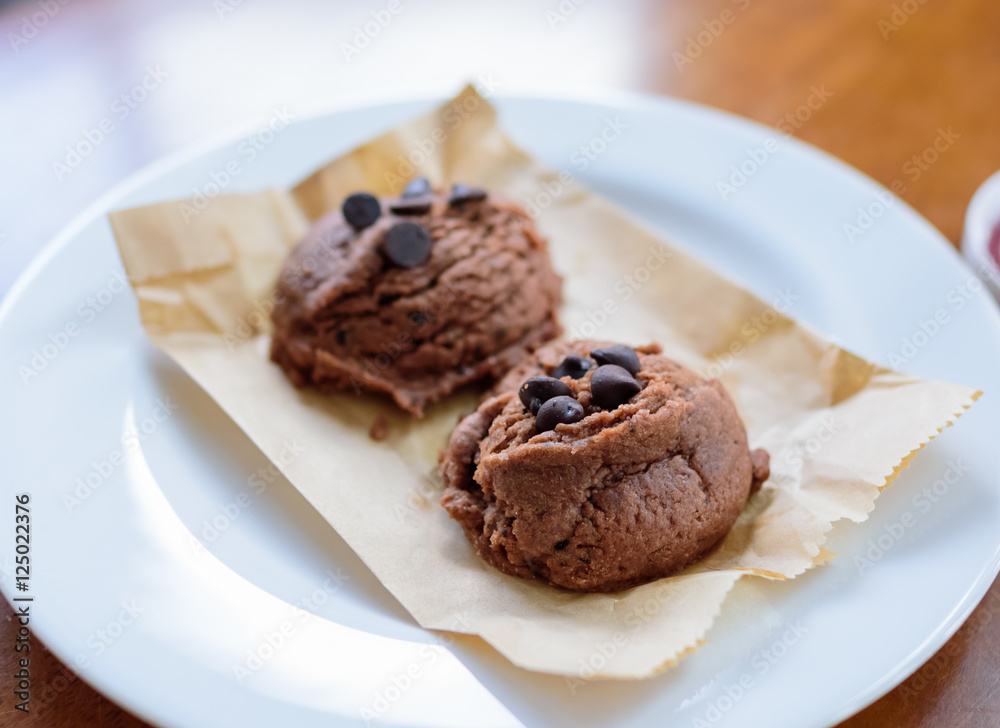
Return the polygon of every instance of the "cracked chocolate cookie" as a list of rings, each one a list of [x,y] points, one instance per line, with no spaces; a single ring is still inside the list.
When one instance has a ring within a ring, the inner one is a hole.
[[[446,489],[441,502],[480,554],[490,564],[504,573],[524,578],[537,578],[568,589],[591,592],[618,591],[675,573],[697,560],[728,532],[750,496],[768,476],[768,454],[762,450],[749,451],[745,429],[729,395],[718,380],[707,380],[663,355],[656,345],[633,349],[596,342],[580,341],[545,345],[508,374],[496,387],[496,393],[458,425],[441,457],[440,470]]]
[[[426,406],[467,383],[500,378],[528,352],[561,333],[556,314],[561,297],[561,280],[552,268],[546,240],[537,232],[532,221],[519,206],[473,186],[457,185],[447,190],[434,190],[424,178],[417,178],[397,197],[380,199],[362,191],[347,197],[342,208],[321,218],[287,258],[277,288],[271,356],[296,386],[312,386],[324,391],[381,392],[390,395],[399,406],[420,418]]]

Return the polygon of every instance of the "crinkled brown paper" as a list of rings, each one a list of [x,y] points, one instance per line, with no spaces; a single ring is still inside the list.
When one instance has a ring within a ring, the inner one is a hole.
[[[382,400],[297,392],[269,359],[268,312],[274,283],[286,253],[312,221],[361,188],[381,195],[398,193],[410,174],[408,156],[436,183],[466,182],[483,185],[517,200],[533,199],[558,177],[514,146],[496,125],[494,109],[470,88],[444,107],[389,132],[323,167],[293,190],[218,197],[199,214],[186,202],[168,202],[111,214],[111,220],[148,335],[207,391],[327,520],[423,627],[479,635],[517,665],[542,672],[635,679],[652,675],[698,646],[737,579],[750,574],[776,579],[791,579],[831,556],[820,547],[835,519],[865,520],[878,495],[915,453],[970,405],[979,393],[962,386],[918,379],[865,362],[800,325],[651,232],[609,202],[571,183],[541,214],[537,222],[550,240],[556,267],[566,278],[563,320],[568,331],[637,344],[655,341],[681,363],[720,377],[739,405],[753,447],[765,447],[772,455],[772,478],[750,503],[720,548],[685,573],[617,594],[582,595],[502,575],[481,561],[441,506],[435,461],[459,415],[475,408],[475,393],[460,394],[413,422]],[[389,438],[379,443],[368,432],[381,413],[389,418]],[[278,457],[289,439],[304,445],[304,453],[291,461]],[[646,280],[632,296],[623,295],[619,280]],[[592,659],[608,642],[616,646],[612,659]],[[606,305],[611,312],[596,332],[590,323]]]

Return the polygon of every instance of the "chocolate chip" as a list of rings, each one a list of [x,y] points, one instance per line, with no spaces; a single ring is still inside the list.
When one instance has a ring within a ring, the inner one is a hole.
[[[381,216],[381,207],[378,199],[369,193],[359,192],[348,196],[342,206],[342,212],[345,219],[355,230],[362,230],[372,225]]]
[[[639,373],[641,366],[637,353],[632,349],[621,344],[591,351],[590,356],[600,365],[606,365],[611,364],[619,366],[625,369],[634,376]]]
[[[572,396],[572,391],[566,384],[555,378],[542,376],[528,378],[522,385],[519,391],[519,397],[522,403],[527,408],[531,408],[532,400],[539,399],[541,404],[557,396]]]
[[[458,183],[452,186],[449,204],[453,206],[468,202],[485,200],[487,196],[487,192],[481,188]]]
[[[538,432],[544,432],[552,430],[559,424],[570,424],[580,421],[584,416],[584,411],[582,405],[572,397],[566,396],[556,396],[542,404],[536,416],[536,428]]]
[[[429,180],[425,177],[416,177],[407,184],[401,196],[404,198],[421,197],[431,194],[432,190]]]
[[[386,255],[392,263],[400,267],[411,268],[421,265],[427,261],[431,253],[432,241],[429,233],[423,226],[410,222],[402,222],[396,224],[386,232],[383,241],[383,249]]]
[[[543,403],[539,398],[533,398],[530,403],[529,407],[528,407],[532,415],[537,415],[537,413]]]
[[[610,364],[598,367],[591,378],[591,392],[594,405],[606,410],[612,410],[623,404],[640,391],[641,386],[628,371],[620,366]]]
[[[554,550],[559,551],[564,550],[568,546],[569,542],[568,540],[561,540],[554,545]]]
[[[428,213],[431,209],[433,200],[429,197],[420,198],[402,199],[396,202],[390,204],[389,208],[391,213],[402,216],[421,215]]]
[[[560,378],[568,376],[574,379],[581,379],[593,366],[593,361],[586,357],[574,354],[570,354],[553,370],[552,376],[556,378]]]

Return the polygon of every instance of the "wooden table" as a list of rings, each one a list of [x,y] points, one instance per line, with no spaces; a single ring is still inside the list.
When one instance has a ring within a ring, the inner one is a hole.
[[[836,3],[748,0],[686,0],[675,2],[615,2],[616,11],[632,16],[641,32],[630,38],[606,38],[607,43],[628,43],[638,62],[624,84],[704,102],[778,127],[847,161],[886,186],[901,182],[900,195],[958,245],[965,209],[975,188],[1000,166],[1000,8],[994,0],[948,0],[923,4],[924,0],[844,0]],[[1000,586],[995,583],[986,599],[945,647],[901,686],[842,725],[851,728],[931,726],[938,728],[1000,727]],[[110,728],[145,726],[86,686],[36,643],[33,663],[33,716],[14,712],[12,696],[13,649],[0,649],[0,725],[49,728]],[[926,170],[914,162],[943,130],[959,136]],[[114,31],[119,35],[146,29],[151,21],[142,13],[122,10]],[[0,600],[0,644],[12,646],[16,629],[8,605]],[[533,0],[506,2],[511,11],[538,17],[539,5]],[[16,7],[0,18],[4,31],[21,12]],[[575,33],[571,22],[557,32]]]

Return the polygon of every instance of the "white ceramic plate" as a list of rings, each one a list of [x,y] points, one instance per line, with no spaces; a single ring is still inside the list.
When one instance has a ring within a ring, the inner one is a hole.
[[[788,584],[743,579],[699,651],[655,680],[580,684],[517,670],[475,639],[446,640],[421,630],[287,482],[267,474],[265,459],[211,400],[143,336],[131,294],[114,281],[121,268],[105,215],[108,210],[192,195],[235,158],[242,166],[227,192],[292,184],[317,164],[434,105],[432,101],[398,103],[313,117],[285,129],[251,161],[240,150],[241,136],[154,167],[102,200],[47,249],[9,294],[0,312],[0,446],[5,467],[0,523],[4,594],[13,594],[14,491],[32,494],[32,627],[48,647],[103,693],[155,724],[180,727],[361,725],[366,717],[399,726],[618,725],[828,726],[869,704],[904,679],[948,639],[984,594],[998,569],[1000,502],[995,436],[1000,430],[1000,316],[957,255],[935,230],[900,201],[878,203],[880,187],[836,160],[761,126],[684,102],[626,96],[602,103],[518,98],[498,99],[504,125],[516,140],[553,167],[566,168],[768,299],[788,288],[797,297],[792,313],[876,361],[905,356],[905,370],[986,389],[984,400],[926,449],[879,500],[874,516],[863,525],[837,524],[828,545],[840,558]],[[718,186],[770,139],[779,147],[724,201]],[[584,169],[574,151],[600,134],[609,118],[627,129]],[[949,319],[931,336],[921,330],[940,308]],[[859,237],[847,235],[845,222],[869,228]]]

